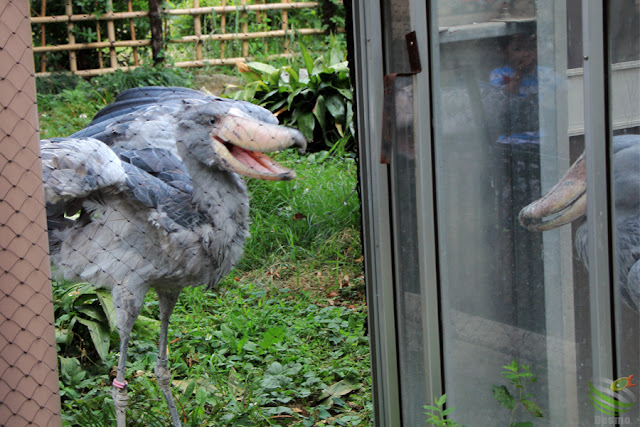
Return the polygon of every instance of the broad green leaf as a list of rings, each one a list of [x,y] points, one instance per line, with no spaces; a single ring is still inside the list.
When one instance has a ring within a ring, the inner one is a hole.
[[[248,83],[250,83],[263,80],[262,79],[262,75],[259,73],[247,67],[237,67],[239,68],[240,76]]]
[[[95,321],[78,317],[77,321],[87,327],[90,333],[91,338],[98,353],[100,357],[103,361],[106,361],[108,357],[110,340],[110,333],[108,329],[103,325]]]
[[[172,385],[180,390],[184,393],[193,381],[199,388],[205,389],[208,393],[212,393],[217,392],[217,388],[212,384],[204,377],[200,377],[193,380],[172,380]]]
[[[343,100],[338,96],[334,95],[326,98],[326,107],[329,112],[336,120],[340,120],[344,119],[345,115],[345,106]]]
[[[450,407],[452,408],[447,408],[447,409],[442,411],[441,415],[444,416],[446,416],[452,413],[455,409],[455,407]]]
[[[136,321],[147,325],[151,325],[151,327],[158,327],[160,324],[160,320],[148,317],[149,316],[139,315]]]
[[[287,102],[287,100],[286,98],[274,104],[270,107],[271,110],[275,112],[279,111]]]
[[[283,328],[276,327],[272,327],[266,331],[261,342],[259,344],[260,347],[265,350],[272,346],[275,343],[279,341],[284,337],[285,331]]]
[[[277,376],[266,376],[260,381],[260,385],[266,389],[274,389],[280,387],[281,382],[280,384],[279,377]]]
[[[345,61],[343,62],[335,63],[329,67],[330,69],[335,71],[336,72],[348,71],[349,70],[347,61]]]
[[[276,68],[268,64],[263,63],[259,62],[247,62],[246,65],[253,70],[259,72],[257,73],[266,74],[270,74],[274,73],[278,71]]]
[[[71,379],[78,376],[79,372],[83,372],[79,360],[76,358],[68,358],[60,356],[59,358],[60,364],[60,370],[61,376]]]
[[[515,399],[508,390],[506,386],[502,385],[503,386],[498,386],[494,385],[492,392],[493,397],[504,407],[510,410],[513,410],[515,403]]]
[[[243,337],[235,343],[236,351],[236,352],[240,353],[245,344],[248,340],[248,335],[244,334],[246,335],[241,336]]]
[[[233,396],[237,396],[238,397],[243,395],[245,391],[243,387],[241,386],[241,382],[238,376],[236,369],[232,367],[229,374],[228,382],[227,382],[229,389]]]
[[[353,118],[353,113],[354,115],[352,103],[349,101],[347,101],[346,112],[346,124],[348,127],[351,134],[351,135],[355,135],[355,124]]]
[[[205,389],[201,387],[198,387],[196,391],[195,396],[195,400],[198,404],[199,405],[203,405],[206,403],[207,397],[207,393]]]
[[[66,344],[68,339],[69,331],[68,329],[60,329],[56,328],[55,334],[56,338],[56,343],[61,344]]]
[[[438,398],[435,402],[439,407],[442,407],[446,402],[446,394],[444,394]]]
[[[326,406],[326,405],[331,406],[334,398],[338,398],[361,388],[362,388],[363,384],[356,381],[347,379],[344,379],[340,381],[323,390],[317,400],[321,405]]]
[[[289,78],[289,84],[292,86],[296,86],[298,85],[293,82],[297,83],[299,79],[298,73],[291,67],[286,67],[284,70],[288,76]],[[283,76],[285,75],[284,73]]]
[[[71,344],[71,342],[73,338],[73,328],[77,322],[79,317],[75,316],[74,316],[69,323],[67,330],[68,331],[67,336],[67,340],[65,344],[67,345]]]
[[[258,348],[258,347],[255,343],[251,341],[248,341],[244,344],[243,349],[244,351],[251,352],[256,352]]]
[[[186,387],[183,394],[190,397],[194,392],[196,384],[195,380],[193,380],[189,382]]]
[[[76,307],[76,309],[78,312],[83,314],[90,318],[100,322],[104,321],[103,311],[98,308],[99,307],[87,305]]]
[[[530,414],[536,417],[544,417],[543,412],[541,408],[535,403],[534,402],[527,399],[522,399],[521,401],[524,406]]]
[[[296,123],[298,128],[308,140],[313,140],[313,136],[315,125],[315,118],[312,112],[308,112],[310,113],[305,113],[298,116]]]
[[[278,375],[283,374],[285,370],[283,366],[278,362],[272,362],[269,366],[265,372],[266,374],[273,375]]]
[[[326,113],[325,98],[321,95],[319,95],[316,101],[316,103],[313,109],[313,113],[321,127],[323,132],[325,132],[325,117]]]
[[[244,89],[243,94],[244,101],[249,101],[255,98],[255,95],[259,84],[263,82],[260,81],[256,81],[245,85]]]
[[[335,46],[330,49],[330,53],[329,66],[333,66],[340,63],[344,61],[344,55],[342,51],[336,46]]]
[[[350,101],[353,101],[353,92],[351,92],[351,89],[347,89],[335,87],[333,88],[336,90],[343,96]]]
[[[111,293],[105,289],[97,289],[96,293],[99,299],[101,305],[108,321],[111,331],[115,331],[117,328],[117,319]]]
[[[272,416],[284,414],[289,414],[289,415],[293,414],[293,410],[291,408],[283,406],[278,406],[267,409],[266,413]]]
[[[307,70],[310,75],[312,74],[314,66],[314,62],[304,44],[300,43],[298,44],[302,52],[302,54],[306,70]]]
[[[510,424],[510,427],[534,427],[534,424],[531,422],[516,422]]]

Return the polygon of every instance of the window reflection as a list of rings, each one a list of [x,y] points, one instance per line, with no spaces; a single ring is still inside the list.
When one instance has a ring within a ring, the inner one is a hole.
[[[544,419],[539,419],[522,407],[511,420],[546,425],[575,425],[580,416],[577,353],[573,285],[571,281],[572,253],[567,234],[531,232],[518,223],[518,213],[523,207],[541,196],[541,188],[559,177],[558,170],[568,163],[567,104],[566,57],[566,28],[555,28],[551,2],[538,2],[539,10],[534,10],[534,2],[468,2],[484,10],[468,11],[469,6],[446,1],[439,12],[439,101],[436,144],[439,250],[442,304],[445,387],[450,404],[458,408],[456,421],[466,425],[509,425],[511,414],[492,396],[492,386],[505,384],[500,372],[514,360],[529,367],[539,380],[527,386],[532,400],[542,408]],[[498,3],[510,9],[494,8]],[[588,312],[588,304],[579,308]]]
[[[615,240],[615,255],[618,292],[614,297],[615,315],[615,340],[616,354],[615,378],[626,377],[632,374],[640,376],[640,316],[638,312],[640,304],[640,63],[640,3],[633,0],[620,0],[613,2],[607,2],[609,22],[608,41],[610,56],[610,81],[611,105],[610,113],[614,136],[613,141],[614,208]],[[640,410],[637,406],[623,414],[634,424],[640,424]],[[635,397],[640,395],[638,387],[629,387]]]
[[[444,344],[445,388],[451,405],[462,409],[455,420],[468,425],[496,425],[503,422],[504,411],[487,390],[500,381],[501,367],[513,360],[529,365],[540,381],[529,391],[545,413],[545,420],[536,420],[536,425],[593,425],[596,416],[605,416],[594,405],[588,386],[601,380],[594,377],[588,268],[584,158],[583,77],[580,65],[580,33],[570,26],[581,19],[579,8],[570,0],[566,9],[556,3],[540,1],[534,15],[503,18],[502,35],[491,22],[501,22],[499,15],[470,26],[468,7],[449,3],[439,11],[439,101],[436,145],[439,243]],[[640,2],[626,0],[608,3],[611,101],[613,223],[612,232],[616,280],[614,299],[615,326],[614,349],[600,349],[616,356],[615,378],[604,379],[609,384],[639,371],[639,342],[640,260],[640,68],[638,48],[640,44]],[[631,425],[640,425],[637,406],[624,415]],[[522,421],[534,421],[523,410]],[[520,209],[532,202],[520,215],[521,226],[517,221]],[[492,14],[488,8],[474,13]],[[568,25],[557,23],[565,17]],[[541,189],[551,191],[541,197]]]

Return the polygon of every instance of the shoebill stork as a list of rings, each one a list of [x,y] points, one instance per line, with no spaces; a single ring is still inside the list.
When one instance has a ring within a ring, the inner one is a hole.
[[[51,254],[56,276],[73,281],[85,281],[111,290],[120,338],[120,353],[113,393],[118,427],[124,427],[127,402],[125,367],[131,331],[149,289],[153,287],[158,294],[161,326],[155,375],[169,407],[173,426],[181,423],[170,390],[170,373],[167,367],[167,331],[170,317],[182,288],[204,284],[211,288],[229,272],[241,256],[244,243],[248,236],[249,198],[243,176],[268,180],[289,180],[295,178],[295,172],[280,165],[264,154],[294,146],[304,150],[307,141],[299,131],[281,126],[269,111],[248,103],[217,98],[184,88],[137,88],[121,93],[113,103],[99,112],[89,126],[70,137],[42,141],[41,146]]]
[[[621,135],[613,137],[613,160],[616,236],[616,246],[619,274],[619,285],[622,298],[632,308],[638,312],[640,304],[640,135]],[[584,153],[576,161],[556,185],[540,198],[522,209],[519,214],[519,223],[530,231],[544,231],[578,220],[582,222],[577,228],[574,242],[579,259],[588,267],[587,250],[586,207],[586,172]]]

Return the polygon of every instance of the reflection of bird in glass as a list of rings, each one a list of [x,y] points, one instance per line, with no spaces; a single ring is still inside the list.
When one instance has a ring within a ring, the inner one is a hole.
[[[616,237],[616,248],[620,281],[620,290],[624,301],[637,311],[640,305],[640,135],[622,135],[613,137],[613,154]],[[585,217],[586,209],[586,172],[584,153],[571,167],[557,184],[544,195],[521,210],[519,216],[520,223],[526,228],[532,231],[542,231],[552,229],[576,220],[583,221],[576,231],[575,244],[578,256],[584,264],[588,266],[587,251],[587,233]]]
[[[300,132],[278,125],[275,117],[268,111],[248,103],[208,97],[199,92],[178,88],[136,88],[119,95],[115,103],[103,109],[89,126],[71,137],[41,142],[51,257],[57,269],[56,275],[65,279],[86,281],[111,290],[120,338],[120,355],[113,393],[118,425],[124,427],[127,402],[125,367],[130,334],[147,292],[152,286],[158,294],[161,325],[158,356],[155,373],[170,410],[173,424],[180,425],[178,413],[170,392],[171,377],[167,366],[167,332],[169,319],[182,289],[187,286],[214,285],[228,273],[241,256],[244,242],[248,235],[248,193],[241,175],[262,179],[283,180],[295,178],[294,172],[279,165],[262,153],[281,149],[294,145],[304,148],[307,142]]]

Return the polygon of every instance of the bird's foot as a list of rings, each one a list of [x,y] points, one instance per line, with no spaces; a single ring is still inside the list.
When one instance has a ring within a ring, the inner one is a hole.
[[[112,393],[116,415],[116,421],[118,427],[126,427],[126,409],[128,405],[129,398],[128,393],[126,389],[126,381],[122,382],[114,381],[113,384],[114,387]]]
[[[164,360],[164,364],[159,360],[154,370],[157,380],[158,385],[164,396],[170,412],[172,421],[174,427],[181,427],[181,424],[177,409],[172,396],[170,388],[171,384],[171,372],[166,366],[166,360]]]

